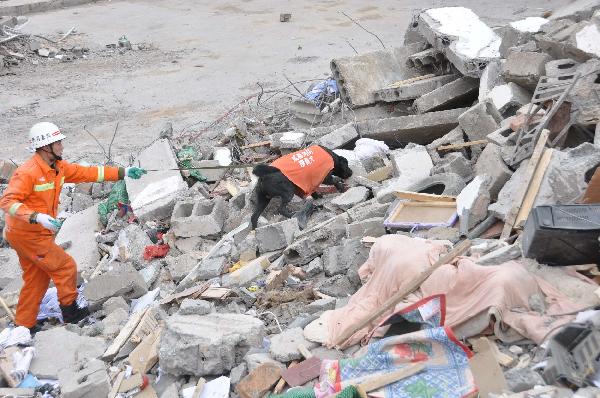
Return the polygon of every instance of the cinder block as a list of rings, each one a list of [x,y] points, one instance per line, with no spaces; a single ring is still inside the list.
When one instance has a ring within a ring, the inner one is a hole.
[[[375,91],[375,96],[377,101],[392,102],[412,100],[420,97],[458,78],[458,75],[450,75],[435,76],[425,79],[421,79],[406,83],[394,88],[386,88]]]
[[[534,90],[541,76],[543,76],[545,72],[545,66],[547,62],[551,60],[550,56],[544,53],[532,52],[511,52],[502,67],[502,75],[507,82],[513,82],[530,90]]]
[[[196,202],[188,201],[177,202],[171,218],[171,227],[175,235],[179,237],[203,237],[219,235],[222,232],[224,221],[226,217],[227,209],[226,203],[223,198],[219,197],[213,200],[201,200]]]
[[[479,90],[479,80],[467,77],[462,77],[444,85],[426,94],[415,100],[414,105],[418,113],[424,113],[434,111],[449,109],[467,102],[476,98]]]
[[[295,218],[292,218],[276,223],[264,226],[256,229],[256,237],[260,253],[265,253],[286,248],[293,240],[296,233],[299,232],[298,220]]]

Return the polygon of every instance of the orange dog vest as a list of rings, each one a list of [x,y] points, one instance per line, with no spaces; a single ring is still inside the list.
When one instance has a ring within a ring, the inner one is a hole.
[[[334,168],[334,163],[330,154],[319,146],[314,145],[302,150],[288,154],[274,161],[271,166],[275,167],[281,171],[291,182],[297,186],[299,194],[304,197],[308,196],[315,192],[316,190],[326,177]]]

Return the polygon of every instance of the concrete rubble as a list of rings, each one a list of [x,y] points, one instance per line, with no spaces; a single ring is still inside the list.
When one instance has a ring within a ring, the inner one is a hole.
[[[535,396],[541,388],[563,393],[550,396],[592,396],[583,384],[564,386],[549,377],[548,359],[559,357],[543,343],[531,341],[520,329],[505,334],[509,316],[540,314],[551,325],[555,316],[547,313],[551,294],[563,294],[591,311],[570,313],[570,323],[598,327],[600,317],[594,309],[600,302],[598,264],[577,263],[568,269],[525,257],[532,211],[540,205],[579,205],[595,187],[600,161],[600,101],[595,93],[600,84],[600,5],[597,1],[577,0],[551,13],[519,19],[500,26],[487,26],[472,10],[462,7],[433,8],[417,12],[406,33],[406,45],[330,60],[331,77],[307,86],[301,99],[290,99],[281,113],[264,106],[260,116],[234,109],[189,142],[174,135],[174,124],[167,124],[154,143],[129,157],[129,163],[152,171],[140,179],[64,186],[59,213],[67,218],[55,240],[77,261],[80,298],[92,315],[77,325],[64,325],[52,311],[52,297],[46,297],[38,322],[42,328],[27,345],[36,349],[29,371],[35,378],[57,380],[63,397],[133,397],[183,397],[197,385],[219,382],[212,377],[225,376],[232,385],[224,396],[247,397],[288,390],[290,380],[280,377],[311,358],[356,360],[365,354],[358,344],[334,349],[326,341],[333,329],[326,317],[353,304],[357,292],[370,288],[378,261],[371,248],[393,235],[445,249],[469,239],[469,247],[440,267],[450,275],[472,265],[500,274],[512,267],[532,274],[543,288],[529,295],[529,308],[512,308],[513,302],[503,302],[455,328],[469,353],[482,330],[490,336],[493,366],[481,370],[503,384],[486,397]],[[311,198],[294,197],[288,204],[292,218],[279,214],[280,198],[273,198],[253,231],[249,221],[257,202],[258,181],[250,168],[312,145],[321,145],[346,158],[354,176],[335,186],[322,183]],[[0,239],[0,330],[15,330],[12,318],[23,282],[17,256],[5,241]],[[547,92],[546,77],[556,84],[565,76],[582,75],[565,99],[569,111],[552,114],[552,105],[563,91]],[[541,148],[546,132],[525,139],[523,134],[542,123],[544,115],[553,116],[546,126],[549,141]],[[0,160],[0,194],[14,171],[9,161]],[[531,144],[532,152],[519,164],[508,163],[518,147]],[[33,46],[37,58],[78,51]],[[450,320],[453,292],[443,292]],[[373,301],[390,292],[370,290]],[[532,104],[542,106],[536,115],[527,115]],[[0,371],[0,393],[9,379]],[[392,326],[385,337],[406,332]],[[480,393],[489,387],[475,376]],[[372,323],[361,328],[379,333]],[[192,147],[193,159],[181,157]],[[317,377],[302,386],[314,388]],[[554,330],[543,342],[554,341]],[[564,129],[562,140],[552,141]],[[306,214],[306,227],[298,220]]]

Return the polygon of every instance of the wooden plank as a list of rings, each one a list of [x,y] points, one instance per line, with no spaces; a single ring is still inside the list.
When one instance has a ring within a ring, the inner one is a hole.
[[[0,303],[7,314],[14,323],[15,321],[15,316],[14,314],[5,301],[3,297],[0,296]]]
[[[419,288],[422,283],[438,268],[443,265],[449,263],[456,257],[467,251],[471,246],[471,241],[467,239],[459,243],[449,252],[441,257],[430,267],[424,270],[412,280],[404,287],[387,300],[381,307],[366,318],[357,323],[342,333],[334,343],[337,347],[344,343],[353,335],[358,331],[368,326],[387,312],[391,310],[410,293]]]
[[[7,382],[8,386],[13,388],[17,387],[20,383],[18,380],[13,377],[11,373],[14,369],[12,355],[16,352],[20,351],[18,347],[12,346],[5,349],[0,356],[0,374],[5,381]]]
[[[314,356],[307,347],[301,344],[297,346],[298,350],[305,359],[308,359],[313,357]]]
[[[206,381],[205,379],[201,377],[198,381],[196,385],[193,393],[192,398],[199,398],[204,388],[205,383],[206,385]]]
[[[456,197],[452,196],[442,195],[438,195],[423,193],[414,192],[406,191],[395,191],[394,193],[397,198],[404,199],[413,200],[419,202],[456,202]]]
[[[162,329],[157,329],[143,339],[141,343],[129,354],[128,361],[132,368],[143,374],[148,373],[151,368],[158,362],[158,352],[160,340],[160,336],[162,332]]]
[[[119,389],[122,382],[125,376],[125,372],[121,371],[117,376],[111,390],[108,395],[108,398],[115,398],[119,392]]]
[[[286,383],[285,379],[282,377],[281,377],[275,386],[274,390],[273,388],[273,393],[276,394],[280,394],[283,390],[284,386],[285,388]],[[292,361],[288,367],[289,370],[291,368],[298,364],[298,361]]]
[[[418,373],[425,369],[425,364],[421,363],[417,364],[414,364],[382,375],[378,375],[374,377],[367,379],[357,384],[365,391],[369,392],[377,390],[380,388]]]
[[[210,287],[210,282],[204,282],[200,284],[186,289],[178,293],[172,294],[163,299],[159,303],[162,305],[167,304],[175,300],[176,300],[188,297],[194,294],[200,294],[205,291]]]
[[[487,397],[491,393],[500,394],[507,388],[507,384],[494,352],[494,348],[495,344],[485,337],[481,337],[473,340],[472,344],[475,354],[469,361],[470,366],[476,384],[482,397]]]
[[[133,313],[127,322],[113,342],[106,350],[102,357],[104,359],[110,359],[114,358],[117,354],[122,346],[127,342],[132,333],[135,329],[146,312],[146,310]]]
[[[137,326],[131,334],[130,341],[134,343],[139,343],[149,334],[157,329],[159,325],[157,319],[157,312],[155,308],[149,307],[141,319]]]
[[[500,239],[505,240],[509,237],[515,224],[516,218],[519,212],[528,188],[530,184],[536,168],[543,154],[548,139],[549,131],[550,130],[544,129],[541,134],[527,165],[524,175],[524,182],[522,186],[518,188],[517,193],[514,198],[516,205],[511,210],[507,216],[506,220]]]
[[[544,176],[553,155],[553,149],[546,148],[536,168],[524,198],[520,209],[516,218],[514,228],[522,228],[530,213],[540,188]]]
[[[228,288],[218,287],[211,287],[205,291],[198,296],[205,299],[223,299],[230,295],[232,291],[232,290]]]
[[[438,151],[446,151],[460,149],[472,146],[488,144],[486,143],[490,142],[486,139],[481,139],[483,140],[478,140],[465,142],[463,143],[446,145],[440,146],[435,149]]]

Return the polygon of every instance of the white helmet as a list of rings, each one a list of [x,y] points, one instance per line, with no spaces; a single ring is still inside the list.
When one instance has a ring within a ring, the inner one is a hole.
[[[34,150],[39,148],[64,139],[66,138],[55,124],[47,122],[41,122],[36,124],[30,129],[29,136],[29,140],[30,148]]]

